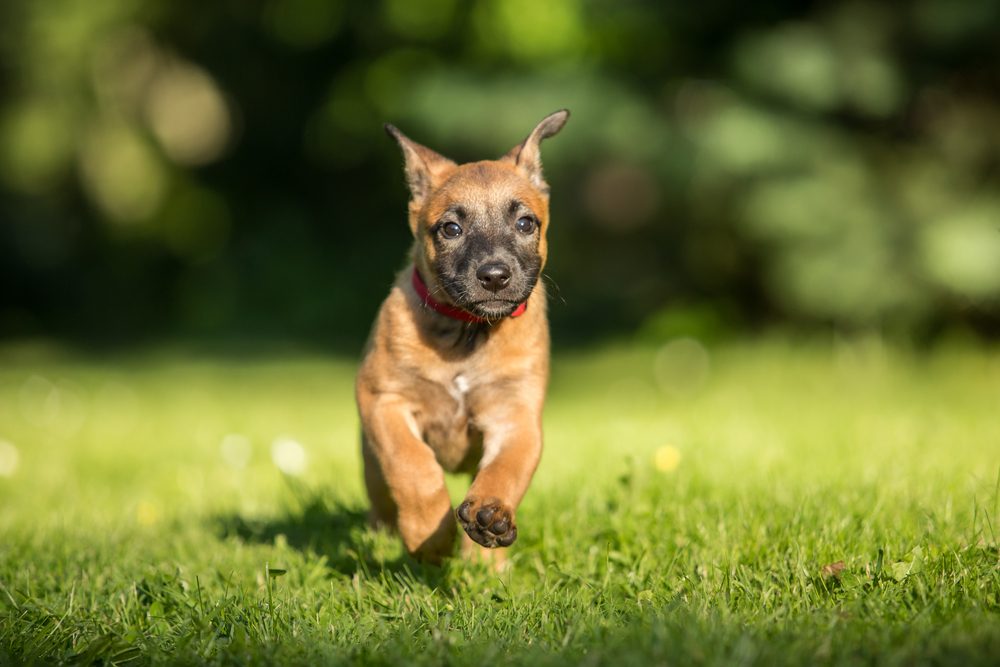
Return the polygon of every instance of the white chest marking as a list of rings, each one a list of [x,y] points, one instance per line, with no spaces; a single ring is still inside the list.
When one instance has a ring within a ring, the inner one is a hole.
[[[448,392],[456,402],[456,419],[460,418],[464,415],[466,408],[466,395],[469,389],[469,383],[467,378],[463,374],[459,374],[454,377],[452,384],[448,388]]]

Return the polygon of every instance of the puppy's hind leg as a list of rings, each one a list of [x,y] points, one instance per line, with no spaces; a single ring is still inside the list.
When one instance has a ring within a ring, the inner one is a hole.
[[[363,433],[361,439],[364,470],[364,480],[371,507],[369,513],[369,522],[372,527],[389,529],[394,531],[397,529],[398,509],[391,496],[390,491],[377,460]]]

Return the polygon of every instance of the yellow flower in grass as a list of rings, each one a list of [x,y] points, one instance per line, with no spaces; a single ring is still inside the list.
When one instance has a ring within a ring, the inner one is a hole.
[[[665,445],[660,447],[655,451],[653,459],[654,465],[657,470],[666,473],[672,472],[678,468],[682,458],[681,452],[678,448],[671,445]]]
[[[156,505],[148,501],[141,501],[138,505],[136,511],[138,523],[143,526],[151,526],[157,523],[159,519],[159,511]]]

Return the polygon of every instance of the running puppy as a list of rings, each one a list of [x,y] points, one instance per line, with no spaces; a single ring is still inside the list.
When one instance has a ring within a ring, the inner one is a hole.
[[[356,396],[361,419],[364,472],[373,523],[397,528],[407,550],[419,558],[438,563],[453,552],[456,518],[466,534],[466,550],[479,551],[470,541],[487,548],[510,546],[518,536],[515,513],[538,464],[542,446],[541,419],[549,365],[549,337],[544,289],[538,282],[546,259],[549,191],[543,177],[538,144],[561,130],[570,113],[563,109],[543,118],[526,139],[501,158],[459,165],[406,137],[390,124],[385,128],[402,149],[410,192],[409,225],[414,237],[409,264],[398,276],[375,321],[356,381]],[[475,473],[467,495],[454,514],[444,480],[444,470]]]

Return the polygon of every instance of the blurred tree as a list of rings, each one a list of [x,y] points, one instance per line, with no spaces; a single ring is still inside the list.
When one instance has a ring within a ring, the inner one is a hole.
[[[275,337],[357,346],[408,244],[399,156],[380,128],[389,119],[416,138],[459,160],[498,156],[521,138],[538,118],[561,106],[573,110],[571,126],[544,153],[553,192],[552,314],[557,336],[584,338],[640,330],[653,337],[773,323],[924,334],[959,325],[995,334],[1000,326],[1000,5],[990,0],[920,0],[891,8],[876,2],[671,3],[503,0],[351,3],[335,0],[269,0],[258,2],[8,0],[1,10],[0,49],[0,336],[49,335],[118,342],[146,336]]]

